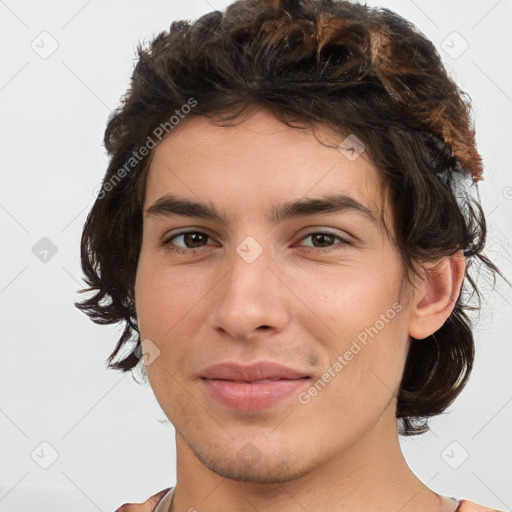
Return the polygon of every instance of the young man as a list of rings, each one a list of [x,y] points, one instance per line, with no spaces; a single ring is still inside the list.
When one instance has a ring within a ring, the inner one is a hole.
[[[426,419],[445,410],[463,389],[472,367],[475,347],[462,293],[471,261],[476,258],[498,272],[483,254],[486,230],[482,211],[465,186],[481,179],[482,170],[470,124],[469,106],[445,71],[433,45],[395,13],[346,2],[243,0],[191,23],[177,22],[140,52],[131,88],[106,130],[105,143],[112,158],[103,185],[86,224],[82,242],[83,269],[94,296],[78,306],[99,323],[125,322],[125,330],[109,362],[111,368],[129,371],[143,359],[150,384],[161,407],[176,429],[177,483],[138,505],[123,505],[118,512],[183,511],[232,512],[253,510],[278,511],[466,512],[491,510],[469,502],[437,494],[424,485],[409,468],[400,449],[399,434],[418,434],[427,431]],[[122,361],[111,363],[135,333],[136,346]]]

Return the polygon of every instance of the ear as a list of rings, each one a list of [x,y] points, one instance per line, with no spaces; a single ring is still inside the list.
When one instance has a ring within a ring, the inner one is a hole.
[[[417,339],[423,339],[431,335],[441,328],[452,312],[459,296],[465,273],[466,263],[462,250],[453,255],[445,257],[428,267],[426,274],[415,291],[413,300],[410,306],[409,327],[409,335]]]

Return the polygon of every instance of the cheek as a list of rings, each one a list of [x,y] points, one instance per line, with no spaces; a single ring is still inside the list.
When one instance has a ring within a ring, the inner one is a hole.
[[[332,339],[355,337],[366,328],[374,324],[381,314],[385,314],[397,300],[398,295],[396,282],[391,286],[382,273],[376,266],[365,265],[359,264],[344,264],[334,268],[316,269],[314,273],[303,270],[299,275],[288,277],[294,285],[294,291],[315,314],[315,318],[322,321],[332,329],[331,334]]]
[[[183,408],[186,402],[181,395],[184,386],[182,371],[187,368],[187,353],[190,357],[190,344],[184,330],[188,316],[197,302],[198,289],[185,277],[182,269],[170,269],[141,253],[135,285],[136,310],[141,340],[150,339],[158,348],[158,357],[145,367],[150,384],[156,399],[166,413]]]
[[[196,269],[187,270],[183,267],[172,267],[160,263],[141,254],[136,278],[135,289],[137,317],[141,339],[149,338],[159,349],[159,358],[145,369],[157,397],[160,390],[166,389],[166,393],[172,393],[177,388],[176,379],[180,381],[193,371],[197,353],[201,353],[201,347],[197,345],[201,339],[196,328],[203,325],[205,308],[208,303],[207,293],[213,286],[209,280]]]
[[[198,301],[201,295],[200,280],[191,278],[190,273],[179,267],[171,267],[159,262],[157,258],[150,258],[142,253],[137,270],[135,286],[135,293],[137,316],[141,332],[150,337],[162,338],[162,333],[168,332],[172,325],[185,316]]]
[[[365,415],[369,404],[373,404],[376,411],[387,405],[394,391],[400,383],[408,347],[407,325],[404,305],[399,302],[398,275],[392,273],[392,269],[385,275],[380,268],[369,266],[365,268],[341,268],[330,276],[317,275],[314,286],[311,277],[296,281],[303,283],[301,292],[308,300],[318,317],[312,315],[303,317],[307,329],[312,332],[320,317],[323,323],[329,327],[329,336],[323,339],[328,356],[325,378],[328,382],[329,395],[333,394],[339,406],[338,411],[352,411],[356,414]],[[327,414],[332,414],[334,419],[338,413],[333,409]]]

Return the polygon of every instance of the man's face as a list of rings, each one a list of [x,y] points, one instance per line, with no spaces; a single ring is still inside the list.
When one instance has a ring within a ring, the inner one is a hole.
[[[146,368],[156,398],[177,432],[203,464],[220,475],[237,480],[260,482],[284,481],[301,476],[332,459],[350,455],[350,449],[364,440],[375,445],[396,434],[395,392],[400,383],[408,347],[406,290],[400,295],[402,268],[398,253],[387,238],[380,223],[380,180],[366,155],[340,151],[337,146],[343,139],[325,131],[324,141],[335,147],[324,147],[313,134],[288,127],[267,112],[259,109],[254,115],[235,127],[219,127],[204,118],[190,118],[156,148],[146,187],[142,247],[137,272],[135,296],[139,328],[145,349],[159,355]],[[262,361],[277,362],[310,378],[260,384],[206,380],[200,375],[212,365],[227,361],[246,365]],[[286,203],[334,195],[347,195],[370,211],[375,221],[366,213],[350,207],[335,211],[284,217],[277,223],[267,215]],[[146,210],[166,194],[216,208],[225,221],[174,214],[146,214]],[[285,388],[292,391],[273,401],[261,396],[282,393]],[[390,212],[386,212],[389,226],[393,224]]]

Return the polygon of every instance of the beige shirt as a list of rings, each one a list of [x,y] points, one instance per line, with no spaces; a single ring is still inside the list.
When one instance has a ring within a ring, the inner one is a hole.
[[[174,487],[167,492],[154,510],[154,512],[166,512],[169,510],[174,490]]]
[[[464,499],[460,500],[452,497],[446,499],[452,500],[457,507],[456,512],[499,512],[499,511],[482,506]],[[151,512],[168,512],[171,504],[174,490],[173,486],[160,500],[157,505]],[[128,512],[137,512],[142,509],[143,505],[138,505],[130,504],[128,509],[124,509]],[[115,512],[123,512],[120,508]]]

